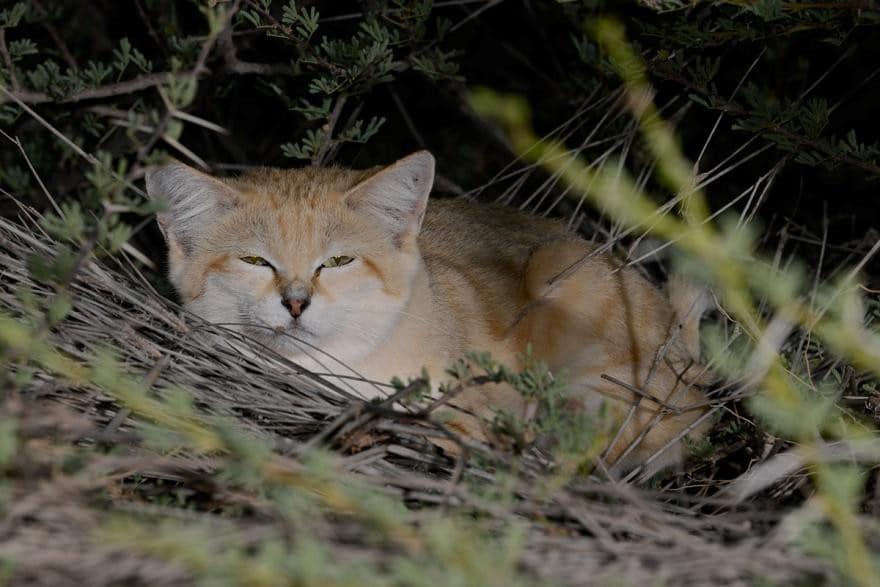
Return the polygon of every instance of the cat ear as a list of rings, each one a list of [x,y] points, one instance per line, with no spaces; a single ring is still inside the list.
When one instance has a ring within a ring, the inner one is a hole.
[[[383,169],[355,186],[345,194],[345,201],[353,208],[375,216],[386,223],[395,236],[395,240],[399,245],[407,238],[418,234],[425,211],[429,194],[433,185],[435,161],[431,153],[423,150],[412,154]]]
[[[186,253],[191,251],[193,243],[201,232],[223,214],[237,205],[239,200],[237,192],[223,182],[177,161],[166,165],[149,169],[146,174],[146,186],[148,198],[164,203],[164,209],[157,214],[157,220],[164,237],[170,246],[175,245]]]

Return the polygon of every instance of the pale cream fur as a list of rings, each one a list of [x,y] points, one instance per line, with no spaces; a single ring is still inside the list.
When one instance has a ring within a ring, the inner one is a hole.
[[[671,300],[636,272],[622,267],[554,220],[532,217],[501,206],[484,206],[461,200],[428,200],[434,169],[433,156],[421,151],[381,170],[358,171],[343,169],[258,170],[234,179],[215,179],[177,163],[151,171],[147,181],[148,193],[169,206],[159,219],[169,246],[169,275],[187,307],[211,322],[226,323],[313,370],[324,371],[329,354],[374,381],[418,376],[424,367],[437,382],[451,363],[469,350],[489,351],[500,362],[515,367],[528,343],[553,371],[566,371],[583,409],[594,410],[606,398],[622,420],[635,400],[640,404],[607,457],[612,463],[648,427],[649,431],[625,461],[630,466],[655,452],[696,420],[704,409],[662,414],[661,403],[674,409],[705,403],[703,393],[687,383],[700,371],[698,329],[703,302],[678,283]],[[491,418],[493,408],[520,409],[520,397],[513,389],[477,387],[455,400],[458,406],[477,416]],[[474,417],[459,415],[451,424],[455,430],[484,440],[486,428]],[[309,301],[301,315],[295,318],[281,302],[291,296]],[[320,267],[328,259],[342,254],[355,260],[341,267]],[[643,391],[635,394],[601,377],[603,372]],[[676,445],[659,462],[678,462],[682,452]],[[253,266],[240,259],[249,256],[263,257],[271,266]],[[375,386],[360,386],[367,398],[380,393]],[[691,435],[702,434],[702,424]]]

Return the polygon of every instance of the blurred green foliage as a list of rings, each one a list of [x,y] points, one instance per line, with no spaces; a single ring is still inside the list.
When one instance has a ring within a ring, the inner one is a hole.
[[[205,420],[184,389],[157,397],[108,350],[75,361],[45,342],[77,302],[72,287],[87,258],[126,251],[151,269],[161,266],[162,250],[139,185],[145,167],[170,155],[217,173],[252,165],[382,164],[418,147],[430,148],[440,159],[439,192],[460,193],[479,184],[516,155],[540,163],[600,206],[606,223],[649,230],[683,250],[682,266],[712,283],[735,322],[706,336],[717,370],[760,390],[747,406],[772,433],[797,442],[817,491],[798,512],[804,550],[834,561],[842,581],[874,586],[878,565],[857,515],[864,500],[866,468],[857,463],[827,463],[825,442],[877,441],[873,425],[839,404],[846,373],[867,373],[857,391],[877,395],[878,333],[865,324],[877,319],[880,304],[859,294],[858,285],[869,291],[875,261],[862,266],[865,284],[814,249],[799,249],[802,260],[785,268],[767,257],[767,235],[795,230],[802,242],[844,242],[844,250],[876,226],[876,182],[880,172],[877,109],[880,12],[873,2],[685,1],[494,3],[381,0],[366,2],[108,0],[34,0],[9,3],[0,10],[0,175],[4,196],[40,210],[42,229],[62,244],[52,257],[35,253],[28,268],[50,295],[21,291],[18,317],[0,316],[0,354],[4,362],[0,400],[9,401],[31,382],[37,368],[97,387],[138,416],[140,437],[159,454],[186,452],[218,460],[210,476],[222,489],[251,491],[271,514],[300,529],[294,540],[279,533],[255,544],[199,526],[121,514],[102,527],[103,538],[182,563],[206,584],[514,585],[528,581],[519,568],[522,528],[469,515],[420,517],[335,467],[334,456],[318,452],[289,460],[227,421]],[[476,353],[451,369],[460,382],[475,378],[510,384],[542,408],[539,419],[498,412],[493,430],[519,452],[533,436],[553,432],[562,473],[548,487],[585,472],[606,431],[600,414],[588,419],[565,410],[565,387],[536,362],[517,374]],[[778,197],[765,202],[761,220],[707,222],[707,215],[766,172],[769,158]],[[381,545],[387,556],[364,565],[335,560],[322,541],[339,517],[353,521],[352,540]],[[26,440],[17,418],[0,417],[0,512],[7,506],[10,468]],[[626,162],[591,167],[583,162],[605,162],[607,142],[628,132],[636,123],[642,137],[626,144]],[[498,503],[513,499],[500,463],[499,487],[474,490]],[[512,201],[521,203],[546,177],[528,173]],[[553,212],[581,220],[578,198],[567,198]],[[681,195],[680,216],[657,214],[657,204]],[[518,94],[517,100],[466,91],[478,84]],[[568,118],[564,139],[537,142]],[[703,173],[725,178],[706,188]],[[707,440],[697,449],[709,457],[714,446]],[[481,115],[502,120],[502,134]],[[22,209],[4,203],[3,214],[16,215]],[[632,171],[646,169],[645,180],[633,181]],[[799,346],[789,340],[799,334],[811,341]],[[573,164],[568,149],[580,146]],[[823,380],[810,376],[821,365]]]

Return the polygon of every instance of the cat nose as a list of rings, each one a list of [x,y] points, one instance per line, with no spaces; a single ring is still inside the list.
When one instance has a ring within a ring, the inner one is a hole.
[[[282,304],[289,312],[293,318],[299,318],[305,310],[310,305],[310,299],[307,295],[306,297],[300,297],[282,298]]]

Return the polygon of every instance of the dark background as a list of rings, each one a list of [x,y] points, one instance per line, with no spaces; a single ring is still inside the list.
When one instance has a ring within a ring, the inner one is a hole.
[[[541,2],[510,0],[501,2],[435,2],[301,2],[295,6],[320,12],[318,30],[306,44],[267,25],[257,26],[237,14],[230,34],[207,55],[194,100],[184,111],[228,128],[228,137],[185,123],[179,141],[222,174],[250,165],[293,166],[309,162],[284,156],[280,145],[296,142],[327,120],[310,121],[290,107],[300,99],[324,97],[309,93],[309,83],[333,69],[309,62],[309,54],[324,39],[353,40],[365,22],[375,22],[404,37],[392,47],[394,67],[390,74],[327,96],[331,100],[348,95],[334,132],[343,132],[351,120],[383,116],[387,121],[366,144],[344,143],[323,161],[359,167],[388,163],[418,148],[428,148],[438,157],[438,195],[454,195],[480,188],[515,157],[500,130],[475,115],[466,101],[468,88],[483,86],[524,95],[531,102],[536,130],[546,133],[568,120],[568,144],[573,147],[592,133],[596,139],[633,129],[626,112],[607,117],[619,80],[584,28],[596,15],[617,16],[644,57],[664,114],[674,121],[686,153],[695,160],[719,115],[724,114],[702,160],[701,170],[707,170],[753,140],[724,165],[733,169],[706,188],[714,209],[723,206],[778,163],[780,170],[754,218],[771,252],[779,245],[780,231],[787,233],[781,247],[815,268],[821,247],[806,241],[834,243],[845,261],[877,237],[878,125],[876,115],[880,95],[878,13],[873,2],[812,3],[780,2],[657,3]],[[150,60],[155,73],[191,65],[207,32],[203,3],[156,0],[108,0],[88,3],[42,0],[28,4],[28,15],[16,26],[5,29],[6,43],[26,38],[33,40],[37,51],[14,62],[21,97],[36,92],[31,73],[47,62],[57,63],[62,73],[83,69],[92,61],[109,64],[123,37]],[[107,152],[114,163],[125,161],[127,177],[138,182],[143,166],[167,154],[187,160],[160,140],[149,146],[151,135],[109,125],[108,109],[161,116],[165,111],[155,86],[94,99],[64,101],[84,89],[65,90],[63,82],[53,82],[49,100],[32,104],[36,111],[90,153]],[[97,200],[85,176],[88,166],[60,144],[39,124],[7,101],[0,121],[8,134],[19,137],[51,192],[60,200],[73,199],[92,206]],[[9,192],[43,209],[46,204],[36,183],[22,178],[24,166],[20,153],[7,141],[0,155],[0,181]],[[413,69],[412,57],[441,49],[457,72],[435,80]],[[235,73],[223,57],[229,42],[240,60],[280,68],[298,66],[298,73]],[[810,100],[821,100],[834,110],[819,132],[805,132],[800,118]],[[133,241],[159,261],[163,255],[157,232],[148,225]],[[238,11],[264,12],[280,22],[284,3],[239,2]],[[635,175],[650,162],[637,139],[628,148],[626,162]],[[547,178],[536,170],[518,188],[512,203],[521,202]],[[147,74],[133,67],[114,73],[99,86],[136,79]],[[486,186],[479,197],[491,200],[513,184],[511,180]],[[838,146],[853,131],[864,152],[854,154]],[[566,199],[550,213],[570,215],[575,202]],[[698,72],[703,64],[714,63],[717,71],[710,81]],[[590,233],[598,216],[591,211],[580,227]],[[441,38],[436,31],[440,20],[448,21],[453,29]],[[589,97],[599,104],[576,116],[577,108]],[[668,196],[650,181],[647,186],[659,200]],[[583,151],[587,158],[599,156],[605,145]],[[180,51],[180,39],[188,40],[195,49]],[[575,39],[588,49],[579,53]]]

